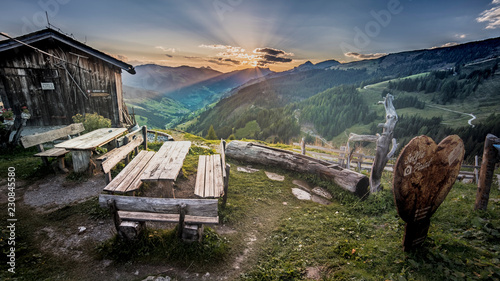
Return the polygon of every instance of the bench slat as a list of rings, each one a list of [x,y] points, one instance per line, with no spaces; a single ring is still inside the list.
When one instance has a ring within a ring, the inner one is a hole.
[[[223,140],[221,140],[220,149],[221,156],[222,174],[224,178],[227,177],[225,167],[226,167],[225,154],[225,150],[224,145],[225,141]]]
[[[108,200],[114,201],[118,210],[138,212],[170,213],[179,213],[179,206],[184,203],[186,206],[186,214],[194,216],[201,216],[216,217],[218,214],[218,199],[186,199],[164,198],[139,197],[104,194],[100,194],[99,199],[99,203],[101,207],[108,207],[107,204]]]
[[[142,144],[143,140],[142,136],[138,136],[127,144],[120,147],[112,150],[97,159],[103,161],[101,165],[104,173],[108,173],[116,164],[122,160],[131,152],[137,147]]]
[[[115,192],[127,192],[139,188],[140,184],[140,177],[146,165],[150,161],[154,154],[154,152],[150,151],[142,151],[111,181],[104,189],[104,191]]]
[[[224,194],[223,193],[223,177],[221,161],[221,155],[217,154],[213,155],[214,161],[214,197],[219,197]]]
[[[119,214],[120,219],[127,221],[143,221],[166,222],[176,223],[180,221],[179,220],[180,214],[166,214],[160,213],[140,212],[118,211],[118,216]],[[191,224],[218,224],[219,220],[218,216],[214,217],[196,216],[189,215],[185,215],[184,222]]]
[[[140,178],[149,161],[154,155],[154,151],[149,151],[140,161],[132,166],[133,168],[131,172],[127,176],[117,187],[114,192],[124,193],[133,191],[139,189],[142,184],[142,182]],[[126,166],[128,166],[132,163],[130,163]]]
[[[210,155],[207,160],[205,178],[206,178],[205,183],[205,197],[214,197],[214,173],[213,169],[214,163],[214,158]]]
[[[198,166],[197,175],[195,186],[195,195],[197,195],[201,197],[205,197],[204,191],[205,191],[204,187],[205,183],[205,170],[207,155],[200,155],[199,158]]]
[[[69,151],[63,148],[53,148],[36,154],[33,156],[40,157],[58,157],[64,155],[69,152]]]

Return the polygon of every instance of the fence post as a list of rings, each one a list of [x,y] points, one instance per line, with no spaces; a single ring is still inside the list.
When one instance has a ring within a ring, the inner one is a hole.
[[[494,144],[500,144],[500,139],[495,136],[489,133],[486,137],[484,144],[483,156],[480,171],[478,186],[474,210],[486,210],[489,198],[489,195],[493,178],[494,173],[495,165],[498,160],[499,153],[498,150],[493,147]]]
[[[478,163],[478,155],[476,155],[475,158],[475,165],[474,163],[475,167],[474,167],[475,183],[478,184],[479,182],[479,172],[477,168],[479,164]]]

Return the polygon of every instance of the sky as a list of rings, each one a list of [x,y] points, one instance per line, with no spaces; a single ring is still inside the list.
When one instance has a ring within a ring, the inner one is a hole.
[[[47,28],[47,15],[51,25],[67,34],[72,34],[75,39],[135,66],[150,63],[168,66],[190,65],[196,67],[209,67],[224,72],[253,67],[267,67],[274,71],[284,71],[308,61],[315,63],[331,59],[343,62],[380,57],[388,53],[430,48],[481,40],[500,36],[500,0],[372,0],[314,0],[310,1],[290,0],[160,0],[137,1],[127,0],[116,1],[96,0],[0,0],[0,31],[14,37]]]

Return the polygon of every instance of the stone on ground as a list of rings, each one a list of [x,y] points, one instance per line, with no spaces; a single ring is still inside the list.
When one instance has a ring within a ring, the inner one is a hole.
[[[265,173],[269,179],[276,181],[284,181],[285,177],[282,175],[277,174],[265,171]]]
[[[312,197],[310,193],[299,188],[292,188],[292,192],[294,196],[300,200],[311,200],[311,196]]]
[[[325,189],[320,187],[316,187],[311,191],[314,193],[317,195],[318,195],[327,199],[332,199],[332,195]]]
[[[248,167],[237,167],[237,170],[238,172],[253,173],[260,171],[260,170]]]
[[[292,183],[301,188],[305,190],[306,191],[311,192],[312,188],[309,184],[309,183],[306,182],[301,180],[293,180]]]

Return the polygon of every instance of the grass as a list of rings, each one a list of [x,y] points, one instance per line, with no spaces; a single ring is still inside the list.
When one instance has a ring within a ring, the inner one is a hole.
[[[323,280],[500,280],[500,274],[500,202],[500,192],[495,184],[491,190],[488,211],[473,211],[476,189],[476,185],[457,183],[432,218],[428,237],[421,249],[408,253],[402,252],[402,239],[404,231],[404,223],[398,216],[391,191],[392,173],[384,172],[382,181],[384,190],[363,200],[335,186],[316,177],[289,172],[278,168],[253,165],[259,172],[252,174],[238,172],[236,167],[248,165],[228,159],[231,168],[227,206],[219,212],[220,222],[236,231],[220,235],[207,227],[203,243],[181,243],[175,237],[175,229],[166,230],[148,229],[138,241],[126,244],[115,237],[97,245],[88,245],[81,249],[93,257],[93,263],[99,263],[103,259],[112,259],[118,264],[173,265],[184,271],[203,272],[231,265],[235,259],[246,253],[245,261],[241,263],[241,275],[237,276],[240,280],[305,280],[309,268],[318,268]],[[99,207],[96,197],[85,202],[68,206],[43,215],[33,215],[34,210],[19,204],[16,214],[20,223],[16,235],[16,250],[18,277],[22,280],[45,279],[49,280],[72,279],[83,276],[88,264],[77,265],[61,256],[41,250],[43,244],[50,238],[40,234],[38,230],[48,227],[64,231],[86,220],[111,222],[108,211]],[[332,204],[326,206],[296,199],[290,191],[296,178],[327,188],[333,195]],[[215,153],[211,149],[193,146],[185,161],[184,173],[192,176],[195,172],[198,155]],[[33,158],[32,154],[19,153],[6,157],[15,164]],[[279,182],[268,179],[263,170],[285,175],[285,181]],[[6,274],[6,254],[0,257],[0,278],[6,279],[11,276]],[[0,245],[4,250],[8,232],[2,224],[0,228]],[[31,170],[16,166],[16,170],[29,174]],[[6,213],[0,213],[0,220],[6,220]]]

